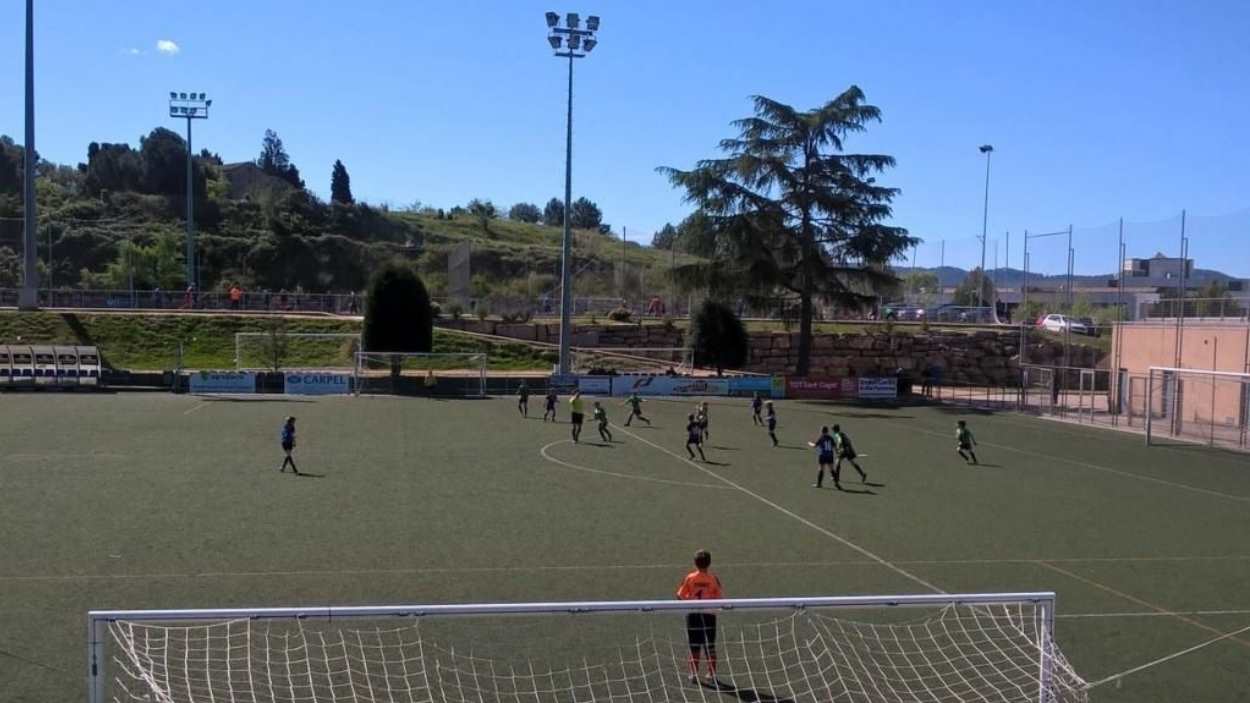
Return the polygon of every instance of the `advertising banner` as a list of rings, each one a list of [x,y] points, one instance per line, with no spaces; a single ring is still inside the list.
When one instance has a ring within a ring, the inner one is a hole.
[[[343,373],[307,372],[289,372],[285,374],[284,392],[288,394],[307,395],[324,395],[347,394],[351,392],[351,375]]]
[[[728,388],[729,394],[733,396],[752,396],[756,393],[767,396],[772,396],[773,382],[771,377],[759,376],[754,377],[739,377],[729,379]]]
[[[785,377],[785,397],[795,399],[837,399],[844,398],[842,379],[830,378],[813,378]]]
[[[675,377],[665,376],[648,376],[624,375],[614,377],[612,384],[612,394],[616,396],[627,396],[633,393],[641,395],[670,396],[729,395],[729,379]]]
[[[879,378],[861,377],[858,384],[858,396],[862,399],[895,399],[897,395],[897,379],[893,377]]]
[[[612,389],[612,376],[579,376],[577,382],[578,388],[583,394],[598,395],[611,395]]]
[[[189,391],[194,394],[205,393],[215,393],[248,394],[256,392],[256,374],[252,372],[222,371],[207,371],[192,372],[189,377]]]

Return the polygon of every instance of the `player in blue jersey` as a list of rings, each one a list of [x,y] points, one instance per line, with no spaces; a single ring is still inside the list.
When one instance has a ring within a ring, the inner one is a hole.
[[[694,459],[695,455],[691,448],[693,446],[698,452],[700,459],[706,462],[706,458],[702,449],[703,435],[703,428],[701,427],[694,414],[689,414],[686,428],[688,437],[686,443],[686,447],[691,459]]]
[[[774,447],[778,447],[779,443],[775,433],[777,422],[777,418],[773,402],[771,400],[765,402],[766,410],[766,420],[768,432]]]
[[[279,472],[285,472],[287,466],[289,465],[295,475],[300,475],[298,469],[293,459],[292,454],[296,445],[296,436],[295,417],[289,415],[286,419],[281,429],[281,446],[285,454],[285,456]]]
[[[752,415],[753,425],[763,426],[765,424],[761,414],[763,406],[763,401],[760,392],[755,392],[751,402]]]
[[[545,423],[549,417],[552,422],[556,422],[556,412],[558,396],[554,387],[549,387],[545,397],[545,409],[543,419]]]
[[[834,468],[836,443],[827,426],[822,426],[820,435],[816,440],[807,442],[809,446],[815,448],[818,454],[818,475],[813,487],[820,488],[822,487],[826,467],[836,487],[840,488],[837,475]]]

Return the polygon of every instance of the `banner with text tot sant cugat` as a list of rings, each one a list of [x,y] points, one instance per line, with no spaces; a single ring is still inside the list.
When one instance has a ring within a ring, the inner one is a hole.
[[[310,372],[286,372],[285,377],[284,390],[285,394],[308,395],[325,395],[348,394],[351,390],[351,375],[346,373]]]
[[[210,394],[214,393],[231,394],[250,394],[256,392],[256,374],[252,372],[222,371],[205,370],[189,373],[189,392],[193,394]]]

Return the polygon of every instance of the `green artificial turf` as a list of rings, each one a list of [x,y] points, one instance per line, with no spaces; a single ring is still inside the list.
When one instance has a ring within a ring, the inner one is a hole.
[[[699,547],[709,548],[729,596],[927,593],[926,583],[946,591],[1058,591],[1058,642],[1077,671],[1091,682],[1250,624],[1250,463],[1245,456],[1191,447],[1145,447],[1138,437],[1003,414],[981,415],[943,407],[859,407],[778,401],[780,449],[751,423],[745,400],[712,399],[709,466],[684,463],[684,419],[693,401],[652,400],[644,406],[655,425],[620,428],[625,409],[609,400],[617,443],[601,447],[590,424],[579,447],[567,442],[569,425],[540,422],[538,397],[524,420],[511,399],[453,401],[372,397],[226,399],[155,394],[3,394],[0,408],[0,700],[85,701],[84,616],[88,609],[668,598]],[[1250,636],[1226,640],[1092,691],[1092,701],[1224,701],[1250,698]],[[813,489],[815,458],[804,442],[835,421],[852,435],[873,486],[846,479],[847,492]],[[286,414],[299,417],[298,461],[307,478],[279,474],[278,428]],[[566,655],[560,635],[537,641],[526,627],[510,626],[492,645],[537,648],[554,659]],[[967,419],[980,442],[981,467],[965,466],[955,454],[953,428],[957,418]]]

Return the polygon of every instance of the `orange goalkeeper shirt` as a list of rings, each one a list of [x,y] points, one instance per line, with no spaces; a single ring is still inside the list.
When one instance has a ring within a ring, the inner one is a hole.
[[[718,577],[707,571],[695,570],[686,575],[677,590],[676,594],[679,599],[686,600],[721,599],[723,595],[721,583]]]

